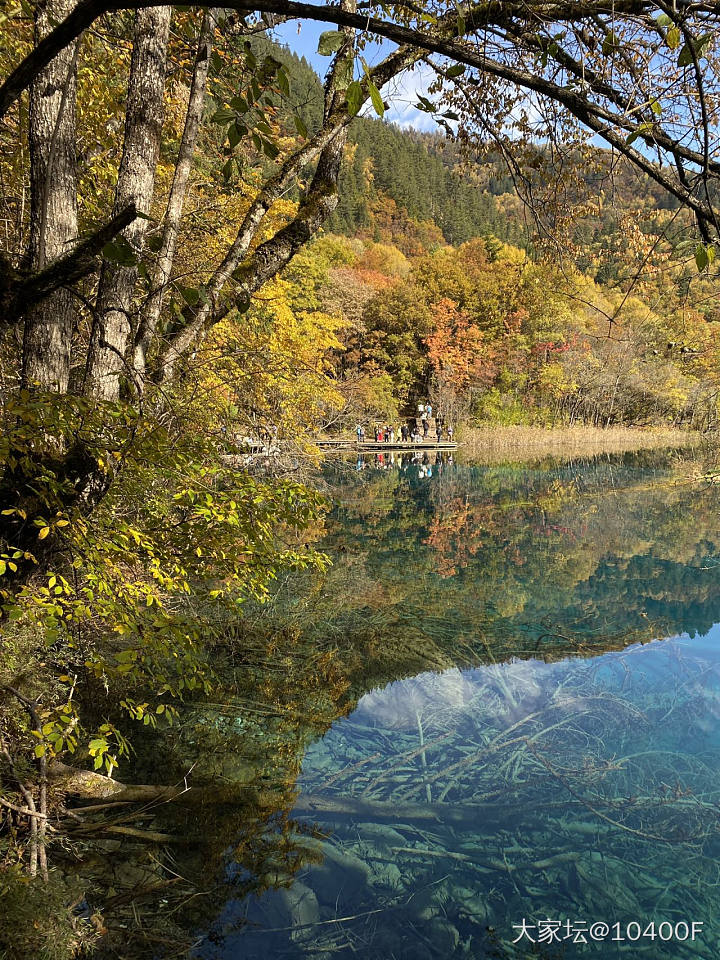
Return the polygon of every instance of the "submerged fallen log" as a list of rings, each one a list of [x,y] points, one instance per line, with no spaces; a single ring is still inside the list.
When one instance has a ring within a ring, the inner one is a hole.
[[[401,822],[443,823],[477,828],[484,819],[505,819],[508,810],[501,801],[495,802],[458,805],[438,802],[432,803],[401,803],[374,801],[349,797],[331,797],[309,794],[298,797],[293,808],[293,814],[307,815],[322,821],[352,819],[374,821]]]

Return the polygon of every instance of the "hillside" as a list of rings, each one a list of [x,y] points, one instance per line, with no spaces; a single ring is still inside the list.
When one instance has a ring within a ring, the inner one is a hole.
[[[412,410],[418,399],[429,396],[455,421],[515,424],[679,424],[703,428],[715,423],[719,345],[713,320],[719,317],[713,276],[698,277],[692,250],[685,264],[672,248],[687,229],[687,221],[655,184],[605,151],[589,149],[557,169],[538,153],[530,187],[537,204],[531,210],[516,191],[506,166],[492,153],[470,159],[461,145],[442,136],[401,129],[375,118],[359,117],[352,123],[339,188],[339,202],[323,233],[285,274],[291,298],[308,324],[302,342],[330,347],[313,362],[324,366],[335,394],[316,401],[315,413],[325,427],[374,418],[391,420]],[[277,101],[277,120],[288,137],[296,136],[295,110],[310,132],[321,122],[322,86],[309,63],[263,38],[255,41],[257,51],[286,61],[292,81],[289,99]],[[250,313],[267,323],[268,309],[258,304]]]
[[[483,157],[468,157],[460,144],[450,141],[443,135],[404,129],[374,118],[359,116],[351,127],[345,165],[341,178],[338,207],[327,229],[346,236],[395,243],[408,255],[433,242],[457,245],[476,237],[490,236],[523,249],[540,252],[560,243],[578,268],[602,284],[621,285],[633,274],[633,263],[628,261],[628,230],[634,235],[636,247],[655,243],[660,237],[659,250],[669,256],[690,227],[686,216],[678,216],[677,203],[655,183],[607,150],[593,149],[555,170],[549,157],[540,157],[534,172],[526,166],[524,192],[536,198],[531,207],[518,195],[515,182],[502,158],[489,148]],[[293,81],[291,99],[309,130],[316,130],[321,120],[322,83],[308,62],[286,49],[261,39],[254,42],[259,50],[270,51],[289,66]]]

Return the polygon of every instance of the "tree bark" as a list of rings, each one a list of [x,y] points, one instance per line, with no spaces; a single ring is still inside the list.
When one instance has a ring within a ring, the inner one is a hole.
[[[29,267],[33,272],[43,270],[49,263],[69,253],[77,235],[77,190],[76,129],[77,63],[78,39],[61,52],[36,78],[30,90],[29,132],[31,197]],[[25,385],[36,385],[43,390],[65,392],[69,382],[72,334],[77,310],[70,290],[59,288],[29,310],[25,319],[22,378]],[[36,45],[50,33],[56,22],[67,16],[75,5],[75,0],[48,0],[37,7],[35,22]]]
[[[70,253],[60,257],[38,272],[26,276],[17,274],[8,276],[5,290],[6,298],[4,303],[0,292],[0,308],[4,311],[0,318],[0,326],[11,327],[37,304],[47,299],[56,291],[70,286],[96,270],[99,265],[99,259],[105,245],[116,237],[137,215],[134,206],[130,205],[89,236],[75,243]]]
[[[337,185],[344,146],[347,138],[347,128],[352,119],[345,106],[345,87],[341,81],[343,57],[338,56],[326,83],[323,128],[287,159],[254,199],[240,226],[234,242],[206,285],[204,304],[197,309],[184,311],[185,323],[171,333],[157,363],[155,377],[160,383],[172,380],[178,363],[204,335],[207,329],[228,313],[228,307],[221,302],[222,292],[231,277],[239,281],[239,298],[247,308],[251,294],[286,266],[301,246],[310,239],[336,207],[338,200]],[[271,206],[284,192],[295,176],[317,156],[318,162],[312,183],[292,222],[263,244],[248,259],[248,253],[259,228]],[[420,53],[410,48],[400,48],[385,59],[370,74],[379,87],[419,59]],[[342,0],[342,11],[355,11],[355,0]],[[350,43],[353,30],[343,27]]]
[[[162,128],[167,45],[172,7],[158,7],[139,11],[136,15],[133,50],[128,87],[124,144],[115,197],[114,214],[133,203],[140,214],[148,215],[153,198],[156,167]],[[127,368],[126,356],[130,342],[133,298],[138,274],[137,264],[123,265],[106,261],[102,269],[86,370],[85,392],[90,396],[111,401],[119,399],[121,379]],[[127,227],[123,234],[137,259],[141,255],[148,221],[142,216]]]
[[[183,209],[205,100],[214,33],[219,13],[219,7],[205,11],[198,37],[198,43],[183,134],[165,214],[162,241],[157,263],[153,275],[153,292],[142,315],[135,339],[133,363],[138,389],[142,390],[146,369],[148,351],[154,338],[166,288],[171,275]]]

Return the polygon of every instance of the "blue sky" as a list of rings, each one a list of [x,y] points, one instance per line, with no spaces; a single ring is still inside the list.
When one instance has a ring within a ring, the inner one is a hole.
[[[401,126],[424,130],[436,130],[436,126],[429,115],[414,108],[413,104],[417,102],[417,91],[424,93],[429,77],[427,69],[418,68],[412,71],[407,71],[382,91],[384,100],[390,104],[390,109],[386,113],[386,119]],[[274,31],[274,36],[299,56],[304,56],[322,78],[331,59],[317,54],[318,38],[322,32],[333,27],[322,23],[296,20],[282,25]],[[363,54],[370,67],[378,62],[393,49],[393,45],[384,41],[367,46]],[[365,112],[373,114],[372,108],[366,108]]]
[[[386,119],[402,127],[411,127],[420,131],[443,132],[435,123],[430,115],[414,108],[418,92],[427,95],[427,88],[434,78],[432,71],[422,63],[418,68],[405,72],[382,90],[383,98],[390,106],[385,115]],[[331,59],[317,54],[318,39],[321,33],[329,29],[337,29],[332,25],[317,21],[295,20],[283,24],[273,32],[278,41],[285,44],[295,53],[306,58],[322,78]],[[370,66],[376,64],[396,46],[385,40],[368,45],[363,54]],[[591,141],[599,146],[608,146],[598,134],[592,136]],[[369,103],[363,110],[364,114],[375,116]],[[532,114],[532,94],[526,102]],[[644,152],[643,144],[635,145]]]

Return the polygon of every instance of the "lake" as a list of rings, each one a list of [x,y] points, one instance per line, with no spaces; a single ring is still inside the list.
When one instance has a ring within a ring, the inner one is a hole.
[[[206,958],[433,958],[714,957],[720,928],[720,490],[687,480],[697,467],[679,454],[653,452],[575,460],[485,466],[455,461],[446,455],[384,456],[327,464],[323,476],[335,500],[323,544],[335,563],[321,586],[296,580],[280,588],[272,616],[293,616],[304,636],[339,649],[347,680],[345,711],[320,734],[300,735],[298,790],[290,818],[266,831],[281,831],[288,862],[274,874],[232,857],[227,867],[228,896],[196,954]]]

